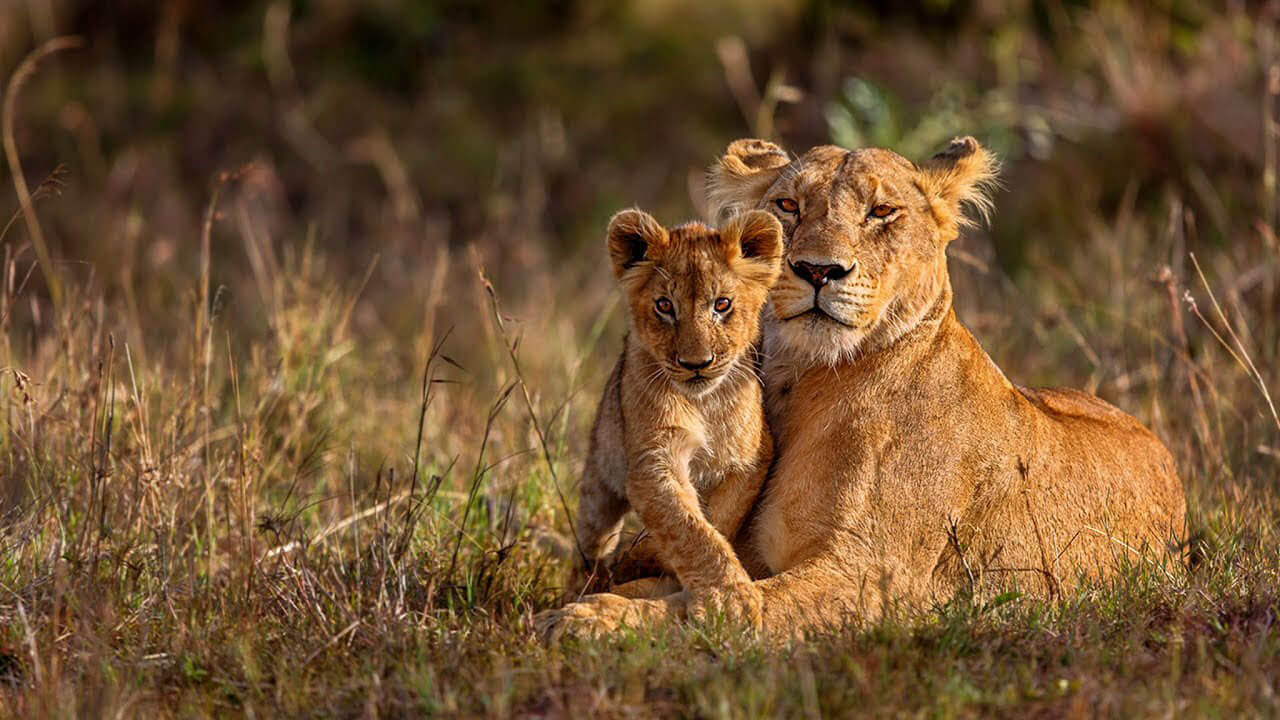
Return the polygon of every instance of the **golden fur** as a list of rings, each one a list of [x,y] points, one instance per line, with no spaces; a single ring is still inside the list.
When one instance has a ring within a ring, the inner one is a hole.
[[[764,421],[762,389],[753,364],[761,309],[780,270],[782,227],[772,215],[759,211],[740,214],[716,230],[695,222],[668,230],[640,210],[626,210],[613,217],[606,236],[610,259],[628,306],[629,332],[596,414],[582,486],[576,529],[590,576],[605,572],[604,559],[616,546],[624,513],[633,506],[646,526],[646,539],[627,553],[633,562],[651,559],[672,572],[695,597],[728,596],[751,582],[730,545],[757,496],[772,456],[772,444]],[[748,596],[731,604],[757,619],[760,611]],[[653,583],[632,583],[622,591],[639,594],[653,591]]]
[[[1184,535],[1185,498],[1168,449],[1132,417],[1091,395],[1072,390],[1028,389],[1011,384],[954,315],[945,251],[971,212],[986,213],[997,162],[975,140],[963,137],[920,167],[886,149],[815,148],[794,161],[771,142],[736,141],[711,172],[716,211],[730,216],[749,208],[763,208],[778,216],[788,234],[784,272],[771,294],[765,337],[766,409],[775,444],[776,461],[754,516],[746,564],[763,563],[768,577],[753,584],[767,630],[782,633],[837,625],[849,617],[874,618],[892,601],[916,606],[950,597],[962,587],[1018,587],[1052,596],[1087,578],[1106,578],[1127,563],[1163,563]],[[692,600],[681,593],[654,600],[632,600],[602,593],[560,610],[560,626],[594,631],[686,613]]]

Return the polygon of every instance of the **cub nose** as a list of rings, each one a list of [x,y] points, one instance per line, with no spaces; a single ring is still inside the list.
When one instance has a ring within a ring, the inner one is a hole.
[[[789,263],[791,270],[800,277],[816,288],[821,288],[831,281],[839,279],[851,273],[852,267],[846,268],[838,264],[818,264],[801,261],[793,263]]]
[[[677,358],[677,363],[682,367],[688,370],[695,371],[704,369],[711,365],[714,359],[714,355],[708,355],[704,357],[689,359],[682,357]]]

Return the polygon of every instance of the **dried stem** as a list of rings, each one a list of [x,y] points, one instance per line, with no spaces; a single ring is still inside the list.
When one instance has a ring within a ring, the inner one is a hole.
[[[500,307],[495,290],[482,268],[479,269],[480,280],[489,297],[492,311],[510,359],[520,387],[528,415],[538,437],[543,457],[562,508],[565,513],[580,559],[586,565],[588,561],[576,532],[572,514],[568,506],[551,453],[549,441],[535,410],[516,350],[516,345],[510,338],[500,311]]]
[[[1196,410],[1194,417],[1197,431],[1202,443],[1215,457],[1220,459],[1220,452],[1213,439],[1203,396],[1190,355],[1190,347],[1178,299],[1177,281],[1170,266],[1163,266],[1156,279],[1165,286],[1170,309],[1170,321],[1176,345],[1174,352],[1185,366],[1187,384]]]
[[[48,286],[55,310],[62,306],[62,289],[52,264],[52,259],[41,228],[33,209],[33,196],[29,191],[21,165],[16,142],[14,138],[14,117],[18,95],[25,82],[33,76],[40,61],[51,54],[82,46],[81,38],[73,36],[66,36],[51,39],[29,54],[17,68],[11,77],[4,95],[2,128],[4,148],[23,216],[44,277]]]
[[[1280,415],[1277,411],[1264,378],[1254,363],[1247,349],[1223,311],[1198,262],[1194,253],[1190,253],[1190,258],[1202,284],[1219,318],[1235,345],[1235,351],[1201,313],[1192,298],[1188,295],[1191,309],[1242,368],[1248,373],[1259,388],[1266,402],[1275,425],[1280,431]]]

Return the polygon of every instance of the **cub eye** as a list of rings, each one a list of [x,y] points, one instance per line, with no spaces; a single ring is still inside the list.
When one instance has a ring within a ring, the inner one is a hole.
[[[776,206],[784,212],[793,214],[798,212],[799,206],[796,200],[789,198],[781,198],[775,201]]]
[[[664,297],[656,300],[655,305],[658,312],[665,315],[672,315],[674,308],[672,302]]]
[[[715,300],[713,307],[716,312],[722,314],[728,312],[732,306],[732,302],[729,298],[721,297]]]
[[[879,204],[872,208],[869,214],[871,217],[880,218],[885,218],[894,212],[896,208],[890,205],[884,204]]]

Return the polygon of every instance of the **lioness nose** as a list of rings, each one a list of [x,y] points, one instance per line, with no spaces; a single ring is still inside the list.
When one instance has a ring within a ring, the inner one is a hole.
[[[704,357],[689,359],[682,357],[677,358],[678,364],[685,369],[695,371],[704,369],[711,365],[714,359],[714,355],[708,355]]]
[[[848,274],[853,269],[836,264],[818,264],[802,261],[789,264],[793,272],[816,288],[821,288],[831,281],[840,279]]]

